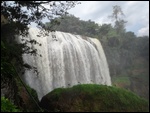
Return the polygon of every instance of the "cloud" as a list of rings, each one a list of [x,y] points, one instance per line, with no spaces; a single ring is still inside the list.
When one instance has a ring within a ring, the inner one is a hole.
[[[145,26],[147,27],[144,27],[138,30],[137,36],[149,36],[149,26]]]
[[[100,25],[105,24],[110,24],[112,22],[106,17],[101,17],[94,20],[94,21]]]

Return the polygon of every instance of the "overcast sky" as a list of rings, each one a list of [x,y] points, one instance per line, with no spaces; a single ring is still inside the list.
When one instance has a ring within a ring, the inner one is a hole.
[[[149,1],[82,1],[81,4],[76,5],[75,7],[68,11],[69,13],[74,15],[76,17],[80,18],[80,20],[89,20],[89,19],[96,22],[96,23],[101,24],[107,23],[111,23],[111,19],[107,17],[112,14],[112,6],[117,5],[119,5],[120,6],[122,10],[125,15],[124,20],[128,21],[126,25],[126,30],[128,31],[132,31],[138,36],[148,35],[149,37]]]

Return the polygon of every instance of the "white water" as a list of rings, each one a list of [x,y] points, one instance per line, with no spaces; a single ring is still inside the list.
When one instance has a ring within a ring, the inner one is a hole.
[[[55,33],[50,33],[49,36],[41,37],[37,37],[39,30],[34,28],[30,28],[29,31],[29,38],[31,39],[35,39],[42,44],[42,46],[36,45],[32,45],[32,47],[37,49],[38,54],[42,54],[42,57],[38,56],[32,56],[28,54],[24,54],[23,56],[24,62],[25,62],[32,66],[37,67],[39,73],[40,74],[36,75],[33,70],[27,70],[25,73],[24,77],[25,81],[28,85],[36,90],[38,95],[39,101],[45,95],[54,89],[60,87],[69,87],[77,84],[92,83],[108,85],[111,85],[111,81],[109,73],[109,71],[106,59],[103,49],[99,41],[96,39],[85,37],[83,37],[87,39],[86,40],[82,38],[82,37],[78,35],[74,35],[69,33],[65,33],[56,31]]]

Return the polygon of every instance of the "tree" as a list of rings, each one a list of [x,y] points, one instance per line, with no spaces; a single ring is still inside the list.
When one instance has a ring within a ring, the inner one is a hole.
[[[115,24],[114,28],[116,29],[117,34],[125,33],[125,24],[127,21],[119,19],[119,21],[116,21]]]
[[[106,36],[111,29],[112,31],[112,28],[111,24],[104,24],[100,27],[99,31],[101,36]]]
[[[119,20],[119,16],[124,16],[124,13],[122,11],[120,6],[116,5],[114,6],[113,7],[113,14],[109,16],[111,18],[116,20],[114,21],[118,21]]]
[[[125,32],[125,23],[127,23],[127,21],[123,20],[122,17],[125,16],[120,6],[116,5],[114,6],[113,7],[113,11],[112,15],[108,16],[110,18],[114,21],[115,19],[115,24],[114,28],[115,28],[118,34]]]
[[[2,15],[10,22],[8,23],[15,22],[16,25],[17,23],[16,29],[17,27],[20,31],[24,31],[27,26],[28,25],[32,23],[30,22],[34,22],[36,23],[40,26],[42,26],[42,19],[46,18],[50,20],[50,21],[55,18],[53,17],[61,16],[67,14],[67,10],[68,10],[73,7],[77,4],[79,3],[75,1],[10,1],[1,1],[1,15]]]
[[[56,18],[55,20],[54,18],[54,24],[56,20],[56,22],[57,22],[61,20],[61,23],[59,25],[55,25],[54,28],[54,30],[62,31],[63,32],[67,32],[75,34],[90,36],[92,37],[93,36],[98,34],[99,27],[98,24],[97,24],[94,22],[90,20],[86,21],[81,20],[73,15],[67,15],[62,17],[64,19],[61,19],[61,17]],[[51,28],[52,25],[53,27],[53,22],[51,21],[52,22],[47,22],[45,25],[45,26],[47,29]]]

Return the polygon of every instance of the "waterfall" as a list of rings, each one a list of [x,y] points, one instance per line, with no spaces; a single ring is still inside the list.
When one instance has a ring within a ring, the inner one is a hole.
[[[38,44],[29,45],[27,46],[33,47],[31,48],[37,49],[37,53],[42,55],[42,57],[38,56],[40,55],[35,56],[27,54],[23,54],[23,59],[25,63],[27,63],[32,66],[37,67],[38,71],[38,75],[33,71],[35,70],[26,70],[24,76],[24,81],[31,87],[37,91],[38,96],[39,100],[45,95],[51,91],[56,88],[63,87],[69,87],[78,84],[93,83],[98,84],[111,85],[111,81],[109,73],[109,71],[106,58],[102,47],[100,42],[96,39],[87,37],[85,37],[78,35],[74,35],[69,33],[59,32],[58,31],[49,33],[49,36],[43,36],[39,37],[37,36],[39,33],[39,29],[35,28],[30,28],[29,31],[28,39],[33,39],[37,40],[37,42],[41,43],[41,46],[37,45]],[[22,37],[20,36],[20,38],[24,38]]]

